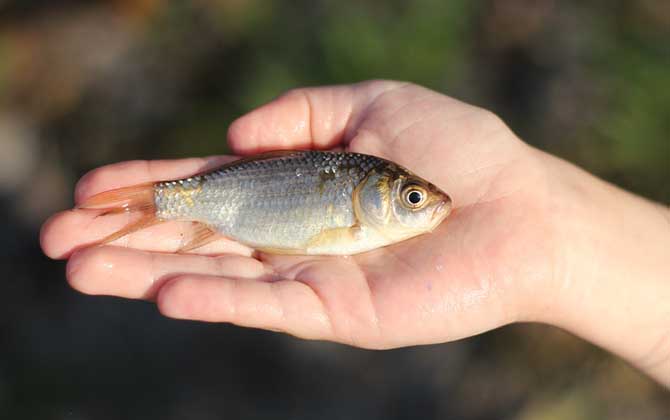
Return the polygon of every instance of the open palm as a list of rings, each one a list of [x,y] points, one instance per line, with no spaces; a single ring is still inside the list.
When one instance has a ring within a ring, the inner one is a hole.
[[[440,187],[452,197],[455,207],[453,214],[434,232],[388,247],[351,257],[311,257],[262,254],[225,238],[185,255],[173,253],[188,239],[191,224],[170,222],[128,235],[107,246],[86,247],[127,223],[129,214],[101,216],[92,211],[72,210],[56,214],[42,228],[42,246],[49,257],[70,259],[67,270],[69,283],[84,293],[155,299],[162,313],[172,317],[224,322],[282,331],[303,337],[332,340],[368,348],[381,348],[446,341],[468,336],[517,320],[531,319],[538,307],[528,304],[537,290],[551,281],[557,269],[545,176],[536,161],[536,151],[524,144],[493,114],[415,85],[376,80],[355,85],[294,90],[237,120],[229,130],[229,144],[238,155],[276,149],[335,148],[376,155],[397,162]],[[77,202],[95,193],[132,184],[184,177],[233,159],[233,156],[171,161],[131,161],[100,168],[84,176],[76,188]]]

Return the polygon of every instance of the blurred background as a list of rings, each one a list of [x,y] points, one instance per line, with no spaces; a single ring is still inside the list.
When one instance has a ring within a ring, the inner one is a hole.
[[[670,2],[663,0],[622,1],[469,0],[359,1],[168,0],[0,0],[0,259],[0,417],[4,419],[200,419],[243,418],[344,419],[669,419],[670,394],[623,362],[570,335],[547,326],[517,325],[451,344],[372,352],[327,343],[307,342],[269,332],[163,319],[152,304],[106,297],[86,297],[68,288],[64,278],[64,263],[47,260],[37,247],[39,226],[49,214],[71,206],[73,185],[81,174],[96,166],[125,159],[164,158],[226,153],[226,127],[235,118],[292,87],[388,78],[412,81],[495,111],[526,141],[576,163],[621,186],[660,202],[670,203]]]

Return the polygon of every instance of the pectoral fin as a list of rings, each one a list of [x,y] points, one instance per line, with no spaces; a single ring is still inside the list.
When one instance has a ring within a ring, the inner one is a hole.
[[[306,246],[306,251],[311,254],[320,253],[318,254],[331,252],[335,254],[349,253],[345,250],[351,249],[352,245],[356,242],[361,231],[360,227],[357,224],[352,226],[328,229],[324,230],[310,239]]]

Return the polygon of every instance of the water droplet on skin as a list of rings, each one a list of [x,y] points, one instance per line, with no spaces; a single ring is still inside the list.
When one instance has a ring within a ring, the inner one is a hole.
[[[435,267],[436,271],[441,272],[444,270],[444,266],[441,264],[437,264]]]

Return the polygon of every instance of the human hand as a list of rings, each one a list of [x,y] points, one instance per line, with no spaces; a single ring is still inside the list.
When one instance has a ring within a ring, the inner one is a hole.
[[[575,267],[588,265],[566,250],[571,241],[564,218],[573,197],[554,182],[556,164],[549,157],[521,142],[494,114],[417,86],[395,82],[373,81],[354,85],[293,90],[234,122],[229,129],[229,143],[234,152],[243,155],[276,149],[335,148],[376,155],[397,162],[438,186],[452,197],[456,210],[436,231],[389,247],[350,257],[313,257],[260,254],[226,239],[184,255],[174,254],[191,225],[171,222],[131,234],[107,246],[85,248],[128,222],[126,215],[98,217],[93,213],[74,209],[52,217],[43,227],[42,246],[49,257],[70,259],[66,273],[71,286],[85,293],[114,295],[131,298],[155,299],[160,311],[167,316],[242,325],[281,331],[305,338],[331,340],[368,348],[384,348],[449,341],[473,335],[515,321],[540,321],[568,327],[563,314],[572,310]],[[77,203],[96,193],[132,184],[184,177],[232,159],[228,157],[171,161],[127,162],[104,167],[87,174],[76,187]]]
[[[221,257],[167,254],[185,226],[161,226],[159,234],[147,230],[118,241],[123,248],[109,246],[84,249],[71,255],[67,276],[74,287],[88,293],[154,298],[165,315],[278,329],[304,337],[329,339],[367,347],[386,347],[442,341],[468,336],[519,318],[513,299],[520,287],[519,270],[546,270],[545,253],[537,253],[530,268],[515,263],[534,249],[542,232],[535,225],[543,216],[528,217],[538,201],[532,178],[526,171],[533,168],[528,149],[496,118],[487,112],[416,86],[387,82],[373,82],[359,85],[294,91],[238,120],[230,129],[230,146],[241,155],[272,149],[344,147],[352,151],[377,155],[401,163],[450,193],[458,207],[456,213],[433,234],[351,258],[278,256],[261,254],[257,263],[246,248],[227,243]],[[77,202],[94,193],[129,184],[173,178],[199,171],[201,162],[187,161],[153,163],[135,162],[112,165],[89,173],[78,185]],[[101,238],[99,225],[113,223],[92,213],[74,210],[59,214],[46,225],[43,243],[48,255],[67,258],[70,251]],[[514,285],[504,284],[514,278]]]

